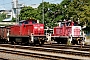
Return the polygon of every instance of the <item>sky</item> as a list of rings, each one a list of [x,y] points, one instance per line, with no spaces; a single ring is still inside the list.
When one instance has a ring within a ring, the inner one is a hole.
[[[35,7],[41,3],[42,1],[42,0],[23,0],[18,0],[18,3],[21,4],[22,3],[26,5],[30,5],[34,7]],[[0,3],[0,9],[2,9],[11,10],[12,8],[12,0],[1,0]],[[61,0],[43,0],[44,1],[46,2],[55,3],[55,4],[60,3],[63,1]]]

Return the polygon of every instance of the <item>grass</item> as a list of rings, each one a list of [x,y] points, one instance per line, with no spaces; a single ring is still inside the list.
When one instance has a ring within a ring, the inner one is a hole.
[[[87,38],[85,39],[90,39],[90,35],[85,37]]]
[[[87,37],[86,35],[86,40],[85,44],[88,45],[86,44],[90,44],[90,35],[88,35]]]

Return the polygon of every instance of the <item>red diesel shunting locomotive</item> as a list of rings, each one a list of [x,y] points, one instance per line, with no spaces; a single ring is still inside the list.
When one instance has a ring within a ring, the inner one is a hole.
[[[70,21],[59,22],[59,26],[55,27],[54,26],[53,33],[51,36],[51,40],[53,40],[57,42],[58,43],[62,43],[66,44],[68,41],[73,44],[80,44],[81,42],[85,42],[85,37],[83,32],[82,34],[82,30],[80,25],[79,27],[77,23],[76,25],[73,21],[68,20]]]
[[[23,44],[33,44],[31,43],[37,44],[41,44],[39,45],[44,44],[45,40],[46,40],[46,36],[44,34],[44,24],[37,23],[37,20],[31,19],[27,19],[29,20],[25,20],[19,21],[21,22],[17,25],[9,26],[9,28],[5,27],[4,28],[4,29],[8,29],[7,32],[6,34],[5,32],[6,36],[7,35],[5,39],[7,39],[7,41],[12,42],[12,44],[16,43],[20,44],[18,43]],[[0,30],[3,28],[1,27],[0,27]],[[1,30],[0,32],[1,33],[3,32]],[[9,33],[8,31],[9,29]],[[1,35],[1,36],[2,36],[3,35]],[[4,33],[3,33],[3,34],[4,34]]]

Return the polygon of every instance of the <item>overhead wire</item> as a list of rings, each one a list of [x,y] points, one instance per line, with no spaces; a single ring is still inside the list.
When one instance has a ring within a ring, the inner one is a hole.
[[[27,1],[21,0],[22,1],[19,0],[19,2],[23,2],[21,3],[25,4],[30,1],[33,1],[31,0],[25,0]],[[33,6],[31,5],[35,6],[33,5],[38,5],[40,4],[32,3],[34,4],[31,3],[28,5]]]
[[[28,2],[33,0],[25,0],[27,1],[23,0],[19,0],[19,2],[26,4]],[[5,3],[4,4],[5,0],[3,0],[3,2],[4,3],[0,4],[2,6],[10,4],[12,4],[12,2]],[[54,2],[59,1],[61,0],[53,0],[51,1],[48,2]],[[32,5],[36,5],[34,4],[29,4]],[[44,0],[44,1],[45,1],[46,0]]]
[[[1,4],[0,5],[6,5],[11,3],[13,2],[10,2]],[[61,1],[59,0],[52,0],[54,1],[50,1],[50,2]],[[24,0],[20,0],[22,1],[18,0],[20,1],[18,2],[26,1]],[[25,3],[32,0],[28,0],[28,1],[22,3]],[[4,0],[3,1],[4,3]]]
[[[18,1],[23,3],[29,2],[26,0],[27,1],[23,0],[19,1],[21,0]],[[28,0],[30,1],[32,0]],[[22,2],[22,1],[23,1],[24,2]]]
[[[12,3],[10,2],[11,3],[0,4],[1,5],[6,5]]]
[[[50,2],[60,1],[61,0],[54,0]]]
[[[12,3],[13,2],[10,2],[1,4],[0,5],[4,5]],[[52,0],[54,1],[50,1],[50,2],[61,1],[59,0]],[[20,0],[22,1],[18,0],[20,1],[18,2],[26,1],[24,0]],[[32,1],[30,0],[27,1],[22,3],[25,3],[29,1]],[[3,1],[4,3],[4,0]]]
[[[0,5],[1,7],[5,8],[7,8],[5,7],[9,8],[11,7],[6,5],[9,5],[13,2],[6,2],[5,4],[5,0],[0,1],[2,2]]]

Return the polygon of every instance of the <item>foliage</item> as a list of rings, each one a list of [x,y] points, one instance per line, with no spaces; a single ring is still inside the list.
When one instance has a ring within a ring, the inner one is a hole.
[[[5,13],[1,13],[3,14],[0,14],[0,21],[4,20],[6,18],[6,14]]]
[[[16,18],[13,17],[11,21],[14,22],[16,22]]]
[[[39,8],[35,8],[35,9],[29,6],[30,7],[24,7],[20,12],[20,16],[19,14],[20,20],[25,20],[29,18],[37,19],[38,20],[42,23],[43,23],[42,19],[43,19],[42,15],[43,11],[43,6],[42,8],[43,5],[41,4],[44,4],[44,21],[45,27],[49,26],[47,27],[52,28],[53,26],[57,26],[56,25],[55,23],[62,17],[57,16],[61,13],[59,11],[61,10],[57,8],[60,8],[56,6],[59,6],[55,4],[51,4],[48,2],[43,2],[45,3],[41,3],[38,7]],[[56,18],[57,17],[59,18]]]
[[[35,9],[29,6],[27,7],[25,6],[20,12],[20,16],[19,14],[20,20],[25,20],[30,18],[34,19],[32,18],[36,18],[38,10],[37,12],[37,9]]]
[[[53,27],[57,25],[57,23],[56,25],[57,21],[66,19],[70,19],[74,21],[76,21],[80,20],[80,24],[81,26],[85,25],[86,22],[86,26],[89,27],[90,27],[90,0],[64,0],[59,4],[52,4],[48,2],[41,3],[38,7],[39,8],[33,8],[29,6],[30,7],[26,7],[26,5],[20,12],[20,16],[19,14],[20,20],[24,20],[28,18],[31,18],[39,20],[42,24],[43,22],[43,15],[42,17],[43,9],[43,3],[44,5],[44,21],[45,27],[53,28]]]
[[[44,4],[44,23],[46,27],[52,28],[54,28],[52,27],[57,25],[55,24],[57,20],[60,20],[55,17],[59,17],[55,15],[60,14],[56,12],[57,10],[57,5],[55,4],[51,4],[48,2],[43,2],[45,3],[41,3],[38,8],[39,11],[42,19],[39,20],[43,22],[42,20],[43,18],[42,17],[43,9],[42,5],[43,6],[42,4]]]
[[[90,27],[90,0],[65,0],[61,3],[64,3],[62,5],[66,5],[68,7],[64,10],[66,10],[65,13],[66,11],[65,15],[67,16],[67,19],[71,19],[72,17],[72,20],[77,21],[79,19],[80,20],[80,24],[81,26],[85,25],[86,22],[86,26],[89,27]],[[70,4],[65,3],[67,1],[71,1],[67,3],[69,3]]]

